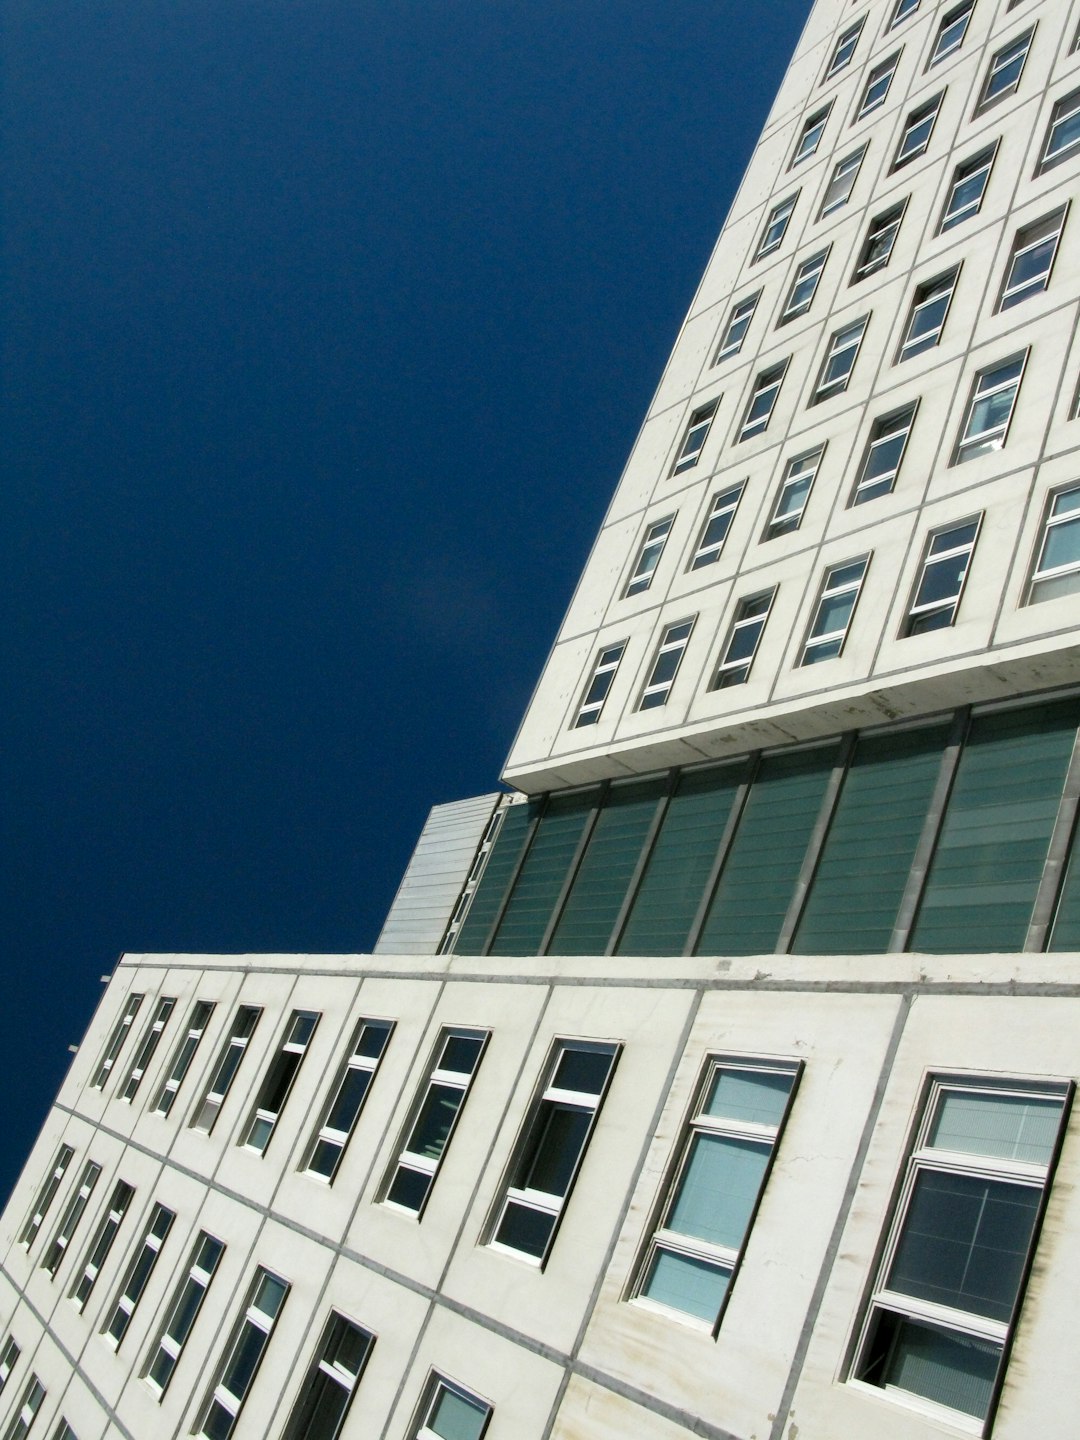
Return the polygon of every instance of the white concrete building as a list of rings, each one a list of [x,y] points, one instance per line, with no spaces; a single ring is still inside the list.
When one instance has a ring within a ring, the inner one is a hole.
[[[515,791],[433,810],[373,956],[124,956],[0,1225],[0,1440],[165,1436],[486,1440],[908,1440],[957,1435],[1072,1440],[1080,1399],[1072,1358],[1080,1237],[1080,1139],[1071,1106],[1080,1060],[1080,669],[1080,220],[1069,212],[1080,166],[1080,0],[817,0],[511,752],[504,777]]]

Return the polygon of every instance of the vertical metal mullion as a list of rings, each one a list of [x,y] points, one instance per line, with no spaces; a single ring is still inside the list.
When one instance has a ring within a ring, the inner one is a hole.
[[[792,943],[835,813],[856,744],[858,731],[849,731],[841,736],[839,749],[826,786],[817,817],[776,944],[776,953],[787,953]]]
[[[746,804],[750,790],[760,768],[761,750],[752,753],[747,759],[747,770],[743,780],[738,786],[716,856],[682,952],[684,956],[694,955],[723,869]]]
[[[923,894],[927,877],[939,837],[942,823],[970,726],[971,706],[964,706],[957,710],[943,752],[938,776],[910,869],[909,874],[887,949],[888,953],[907,951]]]
[[[658,798],[656,809],[643,843],[642,849],[629,883],[604,952],[605,956],[613,955],[620,941],[645,872],[677,785],[681,772],[677,767],[669,772],[667,788]]]
[[[584,826],[569,867],[537,951],[537,955],[545,955],[551,942],[580,867],[582,860],[610,791],[610,781],[605,780],[601,784],[594,803]]]
[[[544,795],[536,813],[531,820],[522,844],[522,849],[509,877],[505,891],[492,922],[487,936],[479,951],[480,955],[488,955],[504,918],[506,910],[525,862],[532,847],[539,824],[549,808],[551,796],[549,792]]]
[[[1024,945],[1024,951],[1045,951],[1058,904],[1080,808],[1080,730],[1076,735],[1051,838]]]

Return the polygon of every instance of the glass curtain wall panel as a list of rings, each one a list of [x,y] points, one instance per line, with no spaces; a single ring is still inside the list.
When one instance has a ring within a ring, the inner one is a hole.
[[[860,739],[847,775],[796,934],[793,951],[806,954],[880,953],[886,951],[939,771],[949,727],[943,726]]]
[[[592,806],[596,803],[598,791],[593,791],[552,798],[542,817],[489,952],[498,955],[534,955],[538,953],[549,921],[574,857]]]
[[[1080,950],[1080,824],[1072,837],[1071,851],[1053,925],[1048,949],[1055,952]]]
[[[933,952],[1012,951],[1022,948],[1046,858],[1080,713],[1080,702],[1072,701],[984,716],[974,720],[962,755],[911,941],[911,949]]]
[[[833,746],[765,757],[759,766],[696,949],[699,954],[741,954],[770,953],[774,950],[817,817],[837,749]]]
[[[538,808],[537,803],[517,804],[508,808],[454,945],[455,954],[478,955],[482,953],[511,876],[522,850],[530,823]]]
[[[748,772],[745,762],[684,772],[669,803],[616,952],[620,954],[682,955],[710,875],[738,788]]]
[[[645,782],[625,782],[611,786],[549,947],[549,953],[562,955],[603,954],[609,941],[656,810],[667,785],[666,777]]]

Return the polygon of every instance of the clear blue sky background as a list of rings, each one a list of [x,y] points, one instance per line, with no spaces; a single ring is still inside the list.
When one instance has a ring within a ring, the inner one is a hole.
[[[491,789],[810,3],[798,0],[8,0],[3,124],[2,431],[6,457],[1,548],[3,935],[7,981],[0,1030],[7,1122],[0,1137],[0,1194],[11,1184],[120,951],[355,951],[371,948],[429,805]]]

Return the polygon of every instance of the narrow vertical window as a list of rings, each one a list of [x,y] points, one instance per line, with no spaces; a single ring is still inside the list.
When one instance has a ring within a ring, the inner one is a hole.
[[[565,1041],[559,1043],[549,1064],[543,1089],[531,1107],[510,1168],[509,1180],[498,1206],[489,1244],[542,1265],[547,1257],[586,1150],[617,1058],[617,1046]]]
[[[45,1389],[36,1375],[32,1375],[24,1391],[19,1409],[15,1413],[4,1433],[3,1440],[24,1440],[29,1433],[46,1395]]]
[[[634,1292],[635,1298],[715,1330],[731,1288],[775,1154],[798,1075],[798,1066],[713,1058],[709,1063],[665,1188],[665,1198],[641,1262]]]
[[[243,1134],[240,1144],[261,1154],[265,1152],[275,1129],[319,1020],[319,1014],[302,1010],[293,1010],[281,1043],[264,1078]]]
[[[788,227],[798,197],[797,193],[776,204],[769,213],[754,256],[755,262],[780,248]]]
[[[789,362],[786,358],[781,362],[759,373],[756,378],[746,408],[738,438],[741,442],[764,432],[769,424]]]
[[[719,397],[692,412],[683,441],[670,473],[675,475],[696,466],[707,438],[719,401]]]
[[[851,506],[861,504],[889,493],[893,490],[904,455],[917,409],[917,401],[898,411],[875,420],[850,501]]]
[[[944,94],[941,92],[912,111],[907,119],[896,148],[891,168],[895,171],[914,160],[925,152],[929,145]]]
[[[740,484],[713,496],[706,520],[689,566],[690,571],[718,562],[745,485]]]
[[[315,1358],[308,1371],[281,1440],[336,1440],[341,1433],[351,1402],[374,1343],[374,1335],[333,1311],[321,1335]]]
[[[796,270],[778,324],[782,325],[806,313],[811,307],[829,252],[827,247],[801,263]]]
[[[842,32],[831,55],[825,74],[826,80],[838,73],[850,64],[853,57],[863,28],[864,18],[860,19]]]
[[[825,446],[818,446],[813,450],[790,460],[785,468],[784,477],[762,539],[769,540],[795,530],[799,527]]]
[[[208,1134],[212,1132],[225,1100],[234,1081],[262,1012],[260,1007],[240,1006],[234,1019],[231,1031],[220,1054],[211,1079],[190,1122],[190,1127]]]
[[[996,142],[960,164],[955,170],[938,227],[938,234],[968,219],[979,212],[996,155],[997,146]]]
[[[769,591],[741,599],[738,603],[725,642],[720,662],[710,689],[716,690],[742,684],[747,681],[776,592],[775,587]]]
[[[961,267],[957,266],[945,273],[919,285],[915,291],[909,316],[897,355],[897,363],[909,359],[938,344],[944,327]]]
[[[961,524],[934,532],[928,541],[918,581],[910,603],[902,634],[906,637],[954,625],[981,523],[980,516]]]
[[[416,1425],[410,1432],[410,1440],[482,1440],[492,1412],[491,1407],[466,1390],[438,1376],[433,1376],[425,1390]]]
[[[856,120],[861,119],[885,103],[901,53],[899,49],[877,65],[870,72],[859,105]]]
[[[1063,228],[1068,206],[1063,206],[1052,214],[1020,229],[1015,236],[1009,261],[995,311],[1001,311],[1045,291],[1049,283]]]
[[[5,1388],[13,1370],[20,1356],[20,1348],[13,1338],[9,1335],[0,1352],[0,1393]]]
[[[93,1235],[83,1268],[71,1290],[69,1297],[79,1311],[83,1309],[95,1286],[102,1266],[106,1260],[135,1194],[133,1187],[122,1181],[118,1181],[114,1188],[107,1210]]]
[[[684,655],[695,621],[696,617],[666,627],[663,634],[637,708],[643,710],[658,707],[666,704]]]
[[[918,1397],[939,1412],[983,1423],[989,1419],[1037,1236],[1058,1137],[1070,1095],[1068,1086],[1052,1083],[1042,1087],[1004,1080],[970,1081],[941,1078],[933,1081],[906,1171],[862,1331],[852,1379],[881,1389]]]
[[[675,518],[673,514],[649,525],[642,540],[630,578],[624,591],[624,598],[643,592],[649,588]]]
[[[75,1151],[72,1146],[63,1143],[59,1148],[51,1170],[38,1193],[31,1211],[20,1233],[19,1242],[29,1249],[35,1239],[60,1187]]]
[[[1026,352],[978,373],[975,380],[952,463],[957,464],[1004,447],[1026,361]]]
[[[1056,599],[1080,592],[1080,484],[1053,493],[1049,501],[1026,599],[1029,604]]]
[[[837,161],[833,168],[821,202],[818,219],[823,218],[845,205],[851,197],[866,150],[864,145],[855,151]]]
[[[869,317],[864,316],[833,333],[830,339],[829,346],[822,363],[811,404],[815,404],[846,390],[856,362]]]
[[[940,22],[929,61],[929,67],[937,64],[959,48],[963,43],[974,7],[974,0],[962,0],[962,3],[947,11]]]
[[[197,1434],[208,1440],[228,1440],[255,1379],[290,1287],[288,1282],[261,1267],[256,1273],[243,1314],[234,1329],[218,1369],[217,1378],[205,1403]]]
[[[165,1027],[175,1006],[175,998],[163,997],[157,1004],[152,1020],[144,1035],[131,1069],[120,1092],[120,1099],[129,1103],[134,1099],[146,1071],[153,1058]]]
[[[148,1355],[143,1375],[160,1400],[167,1389],[200,1310],[225,1248],[222,1242],[205,1232],[200,1232],[195,1242],[187,1269],[172,1295],[163,1326]]]
[[[575,728],[591,725],[598,721],[626,647],[626,641],[621,641],[600,651],[574,723]]]
[[[799,664],[805,666],[838,657],[842,651],[869,563],[869,555],[831,568],[826,573],[822,588]]]
[[[333,1086],[330,1098],[310,1143],[304,1167],[307,1171],[332,1183],[358,1120],[393,1029],[392,1022],[361,1019],[354,1033],[349,1054]]]
[[[193,1007],[186,1032],[173,1056],[169,1071],[154,1100],[153,1112],[164,1116],[168,1115],[203,1037],[207,1025],[215,1007],[212,1002],[198,1000]]]
[[[804,123],[797,140],[791,163],[792,168],[814,154],[819,147],[827,122],[831,105],[827,105],[811,115]]]
[[[154,1207],[139,1244],[126,1270],[116,1299],[107,1317],[101,1333],[113,1348],[117,1348],[126,1333],[132,1317],[150,1279],[165,1241],[175,1218],[174,1213],[158,1202]]]
[[[1017,90],[1034,33],[1033,28],[994,54],[976,108],[976,114],[980,113]]]
[[[143,993],[129,995],[123,1011],[112,1032],[94,1074],[91,1084],[92,1089],[104,1089],[115,1062],[131,1030],[144,998]]]
[[[751,322],[761,293],[758,291],[734,304],[730,312],[713,361],[714,365],[739,351]]]
[[[886,266],[890,259],[907,203],[906,199],[874,218],[870,223],[852,277],[852,283],[865,278]]]
[[[101,1172],[101,1165],[89,1160],[83,1169],[78,1189],[71,1197],[62,1215],[60,1223],[42,1261],[42,1267],[51,1277],[55,1276],[89,1201]]]
[[[431,1066],[413,1102],[396,1158],[384,1180],[380,1197],[384,1202],[421,1217],[481,1061],[488,1038],[487,1031],[444,1029],[440,1034]]]

